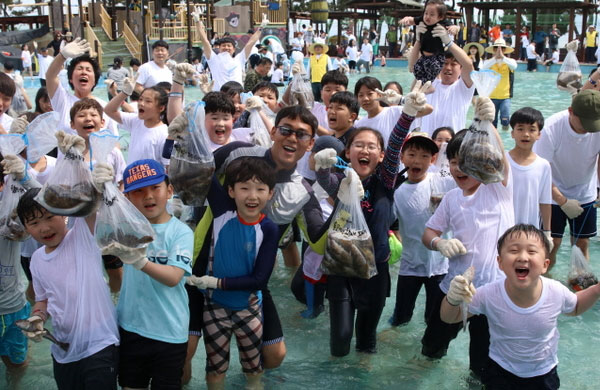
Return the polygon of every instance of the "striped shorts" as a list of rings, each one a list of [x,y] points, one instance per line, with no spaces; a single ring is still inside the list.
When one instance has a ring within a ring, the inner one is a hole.
[[[206,353],[206,372],[221,374],[227,372],[229,365],[231,336],[235,334],[241,366],[244,373],[259,373],[263,371],[261,357],[262,337],[263,331],[261,309],[256,296],[252,294],[249,300],[249,308],[242,310],[231,310],[223,307],[205,298],[203,317],[203,330]]]

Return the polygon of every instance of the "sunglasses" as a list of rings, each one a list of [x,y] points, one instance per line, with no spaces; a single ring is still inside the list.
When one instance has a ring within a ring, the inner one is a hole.
[[[311,139],[312,138],[312,134],[310,134],[304,131],[300,130],[295,130],[286,126],[277,126],[277,129],[280,134],[285,137],[290,137],[293,133],[299,141],[306,141]]]

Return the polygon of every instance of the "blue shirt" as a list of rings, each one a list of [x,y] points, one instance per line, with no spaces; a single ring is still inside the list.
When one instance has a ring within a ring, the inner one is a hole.
[[[184,286],[185,282],[185,277],[174,287],[167,286],[154,279],[142,271],[136,270],[133,266],[125,264],[123,281],[117,309],[119,326],[126,330],[151,339],[171,343],[185,343],[188,339],[189,312],[188,303],[188,296]],[[191,275],[191,259],[193,251],[193,233],[189,227],[177,219],[173,217],[166,223],[152,225],[157,237],[147,248],[147,257],[149,261],[159,264],[175,266],[184,270],[186,276]]]

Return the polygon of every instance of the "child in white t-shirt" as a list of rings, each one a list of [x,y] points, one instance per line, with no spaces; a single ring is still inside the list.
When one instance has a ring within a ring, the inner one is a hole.
[[[455,276],[441,308],[441,318],[449,323],[459,323],[462,317],[461,303],[469,303],[468,315],[485,315],[489,321],[490,345],[486,369],[481,379],[486,389],[559,389],[560,383],[557,373],[557,354],[559,335],[556,318],[562,313],[569,315],[578,315],[591,308],[600,296],[600,285],[595,285],[575,294],[559,282],[542,276],[549,268],[549,241],[540,230],[531,225],[518,224],[506,231],[498,241],[498,265],[507,277],[476,289],[461,275]]]
[[[440,205],[427,223],[421,242],[430,249],[439,251],[450,260],[448,273],[439,286],[432,315],[429,320],[422,340],[423,346],[422,353],[428,357],[440,358],[445,355],[450,341],[455,338],[461,326],[445,324],[439,317],[439,308],[454,276],[461,274],[472,265],[477,270],[473,282],[477,288],[502,278],[494,256],[496,241],[508,228],[514,225],[514,213],[512,205],[512,180],[510,176],[510,165],[505,157],[503,162],[504,181],[485,185],[462,172],[458,165],[460,147],[468,130],[462,130],[449,142],[446,151],[450,166],[450,171],[458,187],[445,194]],[[488,355],[489,335],[487,320],[484,316],[476,316],[470,319],[470,367],[476,377],[480,377],[485,369],[484,362]],[[475,106],[475,118],[492,121],[496,112],[489,98],[478,98],[481,100]],[[453,239],[444,239],[440,237],[444,232],[453,232]],[[500,145],[502,145],[498,134],[494,131]]]
[[[283,62],[279,62],[275,64],[275,69],[271,77],[271,81],[270,82],[278,87],[284,86],[283,79],[284,79],[283,68]]]
[[[422,244],[421,237],[426,224],[445,193],[456,186],[452,177],[443,177],[436,173],[428,173],[429,168],[435,160],[439,149],[435,142],[425,133],[412,132],[403,144],[401,151],[401,161],[408,168],[407,179],[396,191],[394,195],[394,211],[398,221],[398,230],[402,238],[403,249],[397,283],[395,308],[390,322],[393,327],[408,323],[412,318],[416,299],[422,286],[425,286],[427,296],[426,300],[425,317],[426,323],[430,317],[436,292],[448,269],[448,260],[438,252],[431,251]]]
[[[510,119],[511,135],[515,142],[515,147],[507,153],[513,174],[513,201],[515,216],[515,223],[529,224],[543,228],[544,233],[550,242],[551,250],[553,246],[551,236],[552,173],[549,162],[533,152],[533,146],[540,136],[544,123],[544,119],[540,111],[530,107],[524,107],[513,113]]]

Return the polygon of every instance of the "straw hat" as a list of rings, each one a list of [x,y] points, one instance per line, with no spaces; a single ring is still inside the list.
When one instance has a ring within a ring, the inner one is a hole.
[[[499,38],[495,41],[494,41],[493,45],[486,48],[485,51],[488,53],[494,53],[496,47],[501,47],[503,48],[503,52],[506,54],[512,53],[514,50],[512,47],[508,46],[503,38]]]
[[[72,32],[70,31],[68,31],[65,35],[66,38],[72,38],[73,36]]]
[[[321,54],[325,54],[327,53],[329,48],[328,45],[327,45],[323,43],[314,43],[309,46],[308,51],[313,54],[314,54],[314,48],[317,46],[321,46],[323,49],[323,53]]]
[[[463,47],[463,50],[468,54],[470,54],[470,48],[472,47],[476,47],[478,51],[480,57],[483,55],[484,51],[484,47],[480,44],[476,42],[470,42]]]

